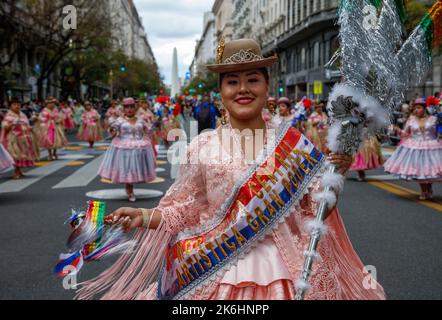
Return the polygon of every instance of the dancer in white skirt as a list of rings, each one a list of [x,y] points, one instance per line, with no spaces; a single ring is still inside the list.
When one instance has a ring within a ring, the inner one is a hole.
[[[143,119],[136,117],[136,110],[134,98],[126,98],[124,101],[124,115],[112,123],[110,128],[110,132],[113,137],[112,143],[110,147],[107,151],[98,172],[101,177],[112,181],[112,183],[122,183],[126,184],[126,191],[130,202],[136,202],[133,184],[152,182],[156,177],[156,162],[150,136],[150,130]]]

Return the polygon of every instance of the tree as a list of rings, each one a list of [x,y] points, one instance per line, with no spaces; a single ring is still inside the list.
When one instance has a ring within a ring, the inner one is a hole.
[[[63,60],[75,51],[86,50],[94,46],[98,39],[110,37],[111,25],[107,0],[56,0],[52,1],[38,0],[3,0],[0,7],[1,18],[7,17],[6,22],[2,22],[2,38],[9,38],[9,46],[6,50],[10,52],[8,61],[2,61],[3,66],[11,61],[18,50],[31,49],[38,53],[41,62],[37,82],[39,99],[43,97],[43,82],[49,78]],[[68,5],[75,9],[75,27],[66,27],[65,22],[66,14],[63,9]],[[20,32],[11,35],[7,34],[12,29]]]
[[[153,63],[148,63],[138,59],[129,59],[120,51],[113,54],[112,74],[113,74],[111,81],[116,95],[122,96],[126,95],[137,96],[138,94],[146,92],[152,94],[158,92],[160,88],[164,86],[161,78],[159,72],[157,65]],[[120,66],[125,65],[126,70],[122,72]]]
[[[184,88],[183,92],[189,91],[189,93],[194,93],[200,95],[209,92],[214,92],[218,91],[219,82],[219,78],[217,74],[211,72],[207,72],[199,71],[191,80],[189,84]],[[213,61],[208,61],[205,65],[213,64]]]

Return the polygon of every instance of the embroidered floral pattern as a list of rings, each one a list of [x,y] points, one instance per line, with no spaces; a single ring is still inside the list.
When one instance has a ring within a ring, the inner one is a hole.
[[[232,64],[250,62],[263,60],[263,58],[257,55],[250,50],[244,51],[245,50],[240,50],[240,51],[234,54],[230,57],[224,60],[223,64]]]

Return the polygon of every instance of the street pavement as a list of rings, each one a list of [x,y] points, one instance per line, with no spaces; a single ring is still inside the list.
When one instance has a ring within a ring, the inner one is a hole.
[[[63,279],[53,274],[52,270],[57,262],[58,254],[65,250],[65,244],[70,230],[63,222],[69,217],[71,208],[84,208],[90,198],[86,196],[87,192],[102,190],[106,191],[122,189],[123,185],[111,185],[96,175],[100,163],[109,141],[98,144],[94,149],[75,141],[60,153],[60,160],[52,162],[42,160],[35,169],[27,170],[25,179],[17,181],[10,179],[11,174],[0,178],[0,253],[0,299],[73,299],[74,291],[63,289]],[[441,185],[435,185],[435,201],[417,201],[418,184],[394,180],[380,169],[369,173],[367,182],[357,182],[355,173],[350,173],[338,206],[353,245],[364,263],[375,267],[378,280],[384,287],[389,299],[442,299],[442,256],[439,251],[442,240],[442,190]],[[138,189],[146,189],[164,193],[171,186],[170,165],[164,159],[160,159],[158,167],[165,170],[158,173],[159,180],[151,184],[136,185]],[[105,201],[109,212],[123,206],[156,207],[161,197],[141,199],[133,205],[125,199]],[[85,265],[79,276],[79,282],[89,279],[112,264],[116,258],[108,258],[100,262]],[[393,150],[386,148],[384,152],[387,157]]]

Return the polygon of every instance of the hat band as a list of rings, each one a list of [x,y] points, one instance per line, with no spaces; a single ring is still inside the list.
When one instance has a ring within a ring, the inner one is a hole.
[[[224,60],[223,64],[235,64],[239,63],[252,62],[259,61],[263,60],[263,57],[257,55],[251,51],[250,50],[244,51],[245,50],[240,50],[240,51],[234,54],[228,58]]]

